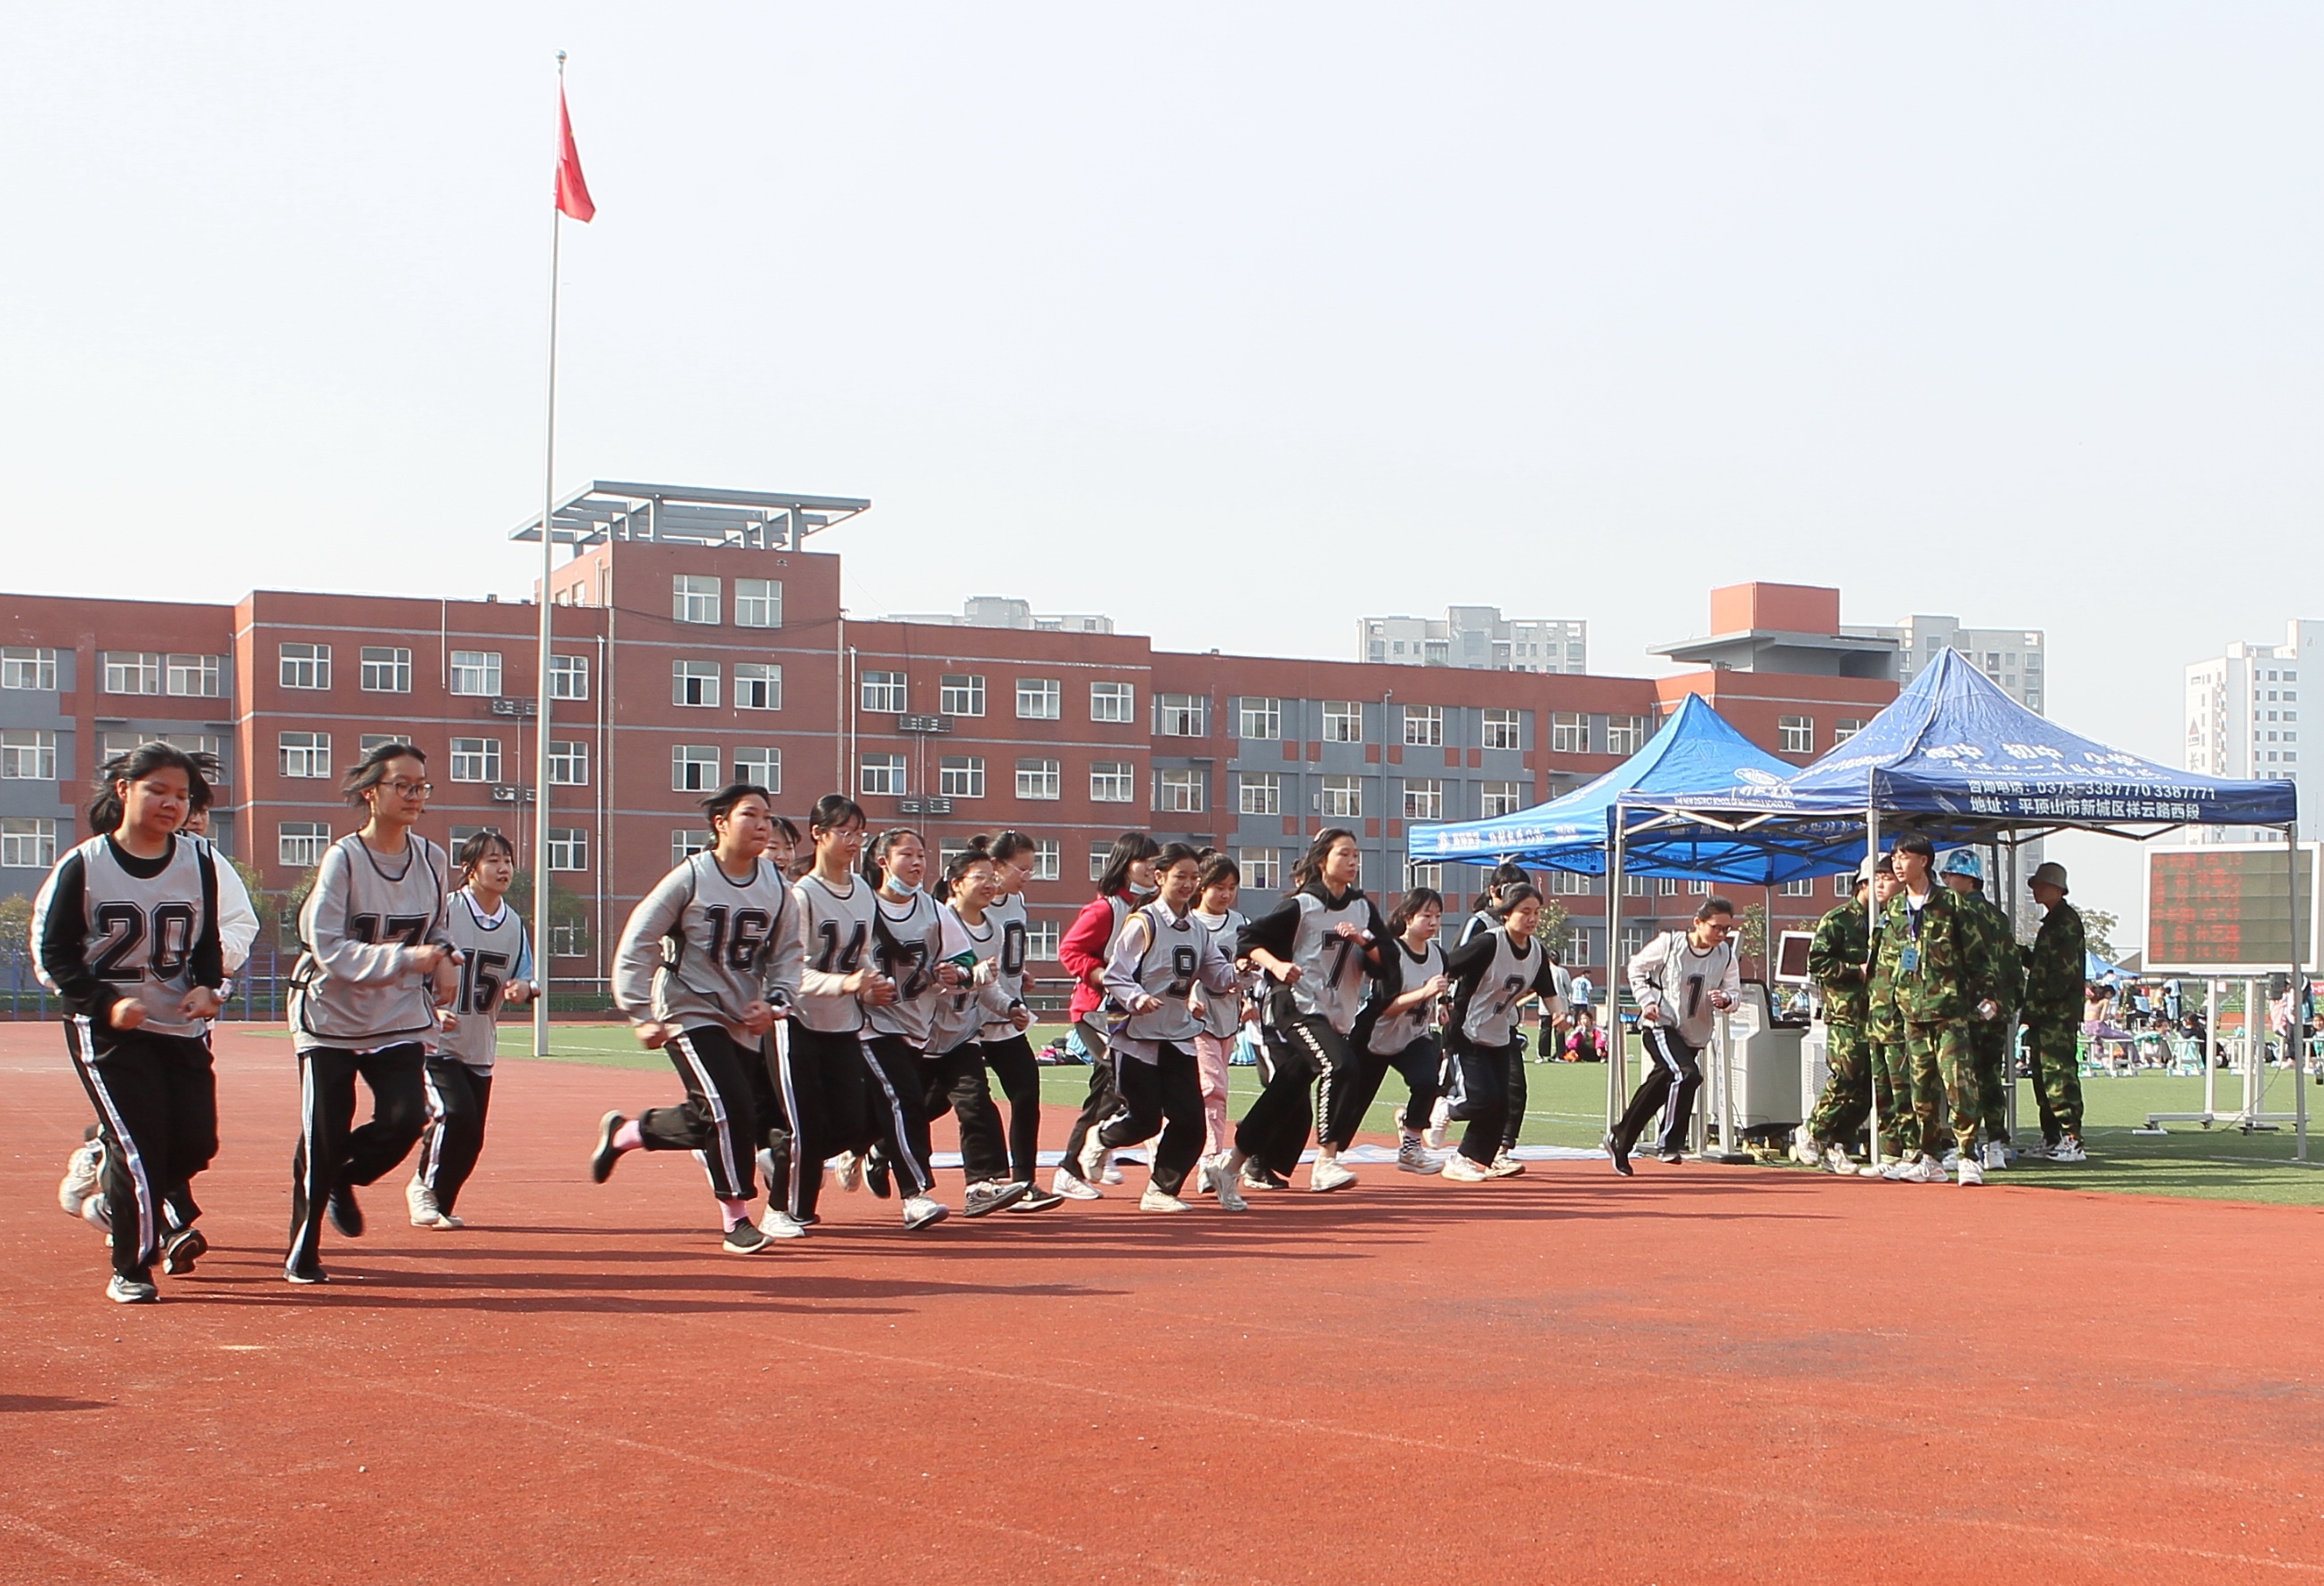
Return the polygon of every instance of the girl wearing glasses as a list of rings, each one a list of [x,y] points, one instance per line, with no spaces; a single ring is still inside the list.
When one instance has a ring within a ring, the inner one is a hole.
[[[364,827],[327,849],[299,922],[302,951],[292,977],[290,1019],[301,1072],[302,1128],[294,1157],[291,1232],[284,1275],[293,1284],[328,1282],[318,1259],[324,1215],[343,1237],[358,1237],[365,1225],[354,1192],[401,1166],[426,1124],[425,1063],[438,1045],[438,1009],[456,998],[459,973],[448,923],[449,867],[443,850],[413,831],[430,793],[422,751],[406,742],[379,744],[346,777],[345,796],[369,813]],[[372,1092],[372,1117],[359,1128],[353,1123],[358,1076]]]

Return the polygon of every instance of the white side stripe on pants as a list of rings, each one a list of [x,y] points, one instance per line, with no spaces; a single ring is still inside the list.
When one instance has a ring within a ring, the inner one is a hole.
[[[731,1131],[728,1128],[726,1104],[696,1051],[691,1038],[682,1034],[669,1041],[686,1059],[710,1105],[720,1159],[725,1170],[724,1186],[730,1193],[738,1193],[744,1181],[734,1157]]]
[[[135,1141],[121,1116],[95,1060],[94,1025],[87,1016],[76,1016],[74,1022],[80,1031],[81,1065],[106,1113],[107,1123],[122,1150],[135,1187],[135,1209],[137,1214],[140,1265],[147,1263],[158,1253],[159,1230],[155,1197],[144,1161]],[[115,1238],[122,1231],[115,1222]]]

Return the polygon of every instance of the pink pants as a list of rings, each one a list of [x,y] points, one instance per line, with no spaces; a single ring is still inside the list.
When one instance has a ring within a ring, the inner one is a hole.
[[[1194,1044],[1204,1113],[1206,1155],[1215,1155],[1231,1146],[1228,1096],[1231,1039],[1204,1033],[1196,1035]]]

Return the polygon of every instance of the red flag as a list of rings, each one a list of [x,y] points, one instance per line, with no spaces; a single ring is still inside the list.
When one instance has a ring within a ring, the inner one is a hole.
[[[580,164],[561,82],[559,88],[560,146],[556,185],[556,207],[563,215],[585,223],[593,219],[595,211]]]

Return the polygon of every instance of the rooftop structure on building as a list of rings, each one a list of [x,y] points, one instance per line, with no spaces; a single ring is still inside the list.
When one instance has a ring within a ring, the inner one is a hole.
[[[2302,782],[2299,720],[2301,672],[2324,665],[2324,622],[2289,620],[2282,643],[2232,641],[2220,655],[2187,666],[2185,693],[2185,768],[2209,775],[2240,779],[2276,779]],[[2276,834],[2248,828],[2196,828],[2189,841],[2248,842],[2272,839]],[[2300,824],[2302,839],[2313,838],[2324,826],[2303,796]]]
[[[879,619],[885,622],[1035,632],[1111,634],[1115,630],[1111,617],[1095,613],[1038,613],[1028,601],[1014,597],[987,595],[968,597],[961,613],[892,613]]]
[[[1865,630],[1845,631],[1840,621],[1840,593],[1836,588],[1757,583],[1714,589],[1711,596],[1711,636],[1651,647],[1650,652],[1711,669],[1830,677],[1894,682],[1898,677],[1896,640]]]
[[[869,499],[720,489],[703,487],[598,481],[565,497],[551,509],[553,539],[577,548],[614,540],[785,550],[801,549],[807,537],[870,509]],[[539,541],[542,517],[536,513],[510,533],[512,540]]]
[[[1360,619],[1357,659],[1371,663],[1582,676],[1587,669],[1587,622],[1570,619],[1505,619],[1494,606],[1449,606],[1443,619],[1388,615]]]

